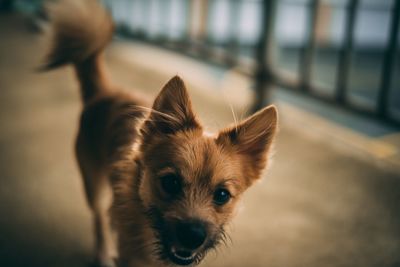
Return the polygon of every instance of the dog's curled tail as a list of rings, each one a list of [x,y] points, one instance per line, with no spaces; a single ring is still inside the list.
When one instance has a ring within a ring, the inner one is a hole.
[[[112,38],[114,26],[111,16],[97,0],[61,0],[54,3],[49,3],[48,9],[52,26],[51,29],[52,33],[51,47],[44,64],[41,70],[48,70],[68,64],[73,64],[75,68],[81,84],[82,96],[85,103],[98,92],[108,87],[108,80],[104,72],[102,57],[102,51]]]

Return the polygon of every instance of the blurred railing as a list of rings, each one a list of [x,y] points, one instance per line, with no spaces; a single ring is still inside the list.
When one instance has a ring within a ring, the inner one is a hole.
[[[254,111],[267,104],[269,93],[272,87],[276,86],[312,96],[321,100],[400,125],[400,83],[399,32],[400,0],[227,0],[102,0],[110,8],[117,23],[120,34],[178,51],[200,59],[236,68],[254,77],[254,88],[256,92],[254,103]],[[297,30],[282,36],[287,29]]]

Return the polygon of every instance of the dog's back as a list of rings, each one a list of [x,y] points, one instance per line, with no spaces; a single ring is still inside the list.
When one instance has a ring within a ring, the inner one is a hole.
[[[113,258],[116,256],[108,212],[112,201],[112,192],[109,177],[110,166],[124,154],[121,150],[129,149],[135,140],[137,134],[137,122],[146,114],[142,106],[149,106],[145,101],[121,90],[112,84],[105,70],[103,50],[112,38],[114,26],[111,18],[107,11],[95,0],[81,1],[77,0],[63,1],[49,7],[53,33],[52,46],[42,70],[49,70],[69,64],[73,65],[76,74],[79,81],[83,107],[78,135],[76,141],[76,154],[85,187],[88,203],[94,214],[96,241],[97,246],[96,261],[103,266],[113,266]]]
[[[111,39],[114,27],[111,17],[105,9],[95,0],[80,1],[76,0],[68,1],[64,0],[49,7],[53,33],[52,46],[42,70],[48,70],[72,63],[80,84],[80,90],[84,106],[82,113],[77,143],[78,157],[92,161],[91,164],[104,165],[116,155],[116,151],[133,142],[136,127],[133,123],[135,118],[142,118],[144,114],[143,106],[149,106],[146,102],[130,93],[124,92],[111,83],[105,69],[103,50]]]

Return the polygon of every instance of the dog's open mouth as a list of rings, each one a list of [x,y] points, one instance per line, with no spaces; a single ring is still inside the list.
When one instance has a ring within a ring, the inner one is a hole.
[[[174,263],[180,265],[189,265],[195,262],[198,257],[197,253],[189,251],[181,250],[179,250],[174,247],[173,246],[170,250],[170,251],[168,254],[170,260]]]

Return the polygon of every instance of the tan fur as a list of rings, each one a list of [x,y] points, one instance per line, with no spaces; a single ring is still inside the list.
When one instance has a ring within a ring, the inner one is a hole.
[[[62,12],[55,22],[55,38],[46,67],[51,68],[70,63],[74,65],[80,84],[84,106],[76,146],[76,154],[84,182],[88,203],[93,212],[96,238],[96,261],[101,266],[114,266],[116,258],[119,266],[168,266],[172,264],[169,254],[182,246],[177,238],[180,229],[175,226],[182,222],[200,222],[207,234],[204,242],[192,250],[193,263],[198,263],[208,251],[226,239],[224,226],[231,221],[242,194],[259,176],[267,164],[267,156],[276,131],[277,115],[275,107],[267,107],[245,120],[214,135],[205,134],[194,112],[184,82],[178,77],[173,77],[163,88],[150,108],[147,102],[114,87],[106,76],[102,53],[106,41],[110,40],[112,25],[111,18],[95,0],[88,0],[84,3],[67,4],[68,13],[74,10],[80,15],[73,19]],[[172,197],[161,184],[162,179],[170,176],[179,179],[179,197]],[[222,205],[217,205],[213,197],[219,187],[230,192],[231,198]],[[61,3],[56,10],[61,10],[65,4]],[[111,218],[109,212],[111,206]]]

